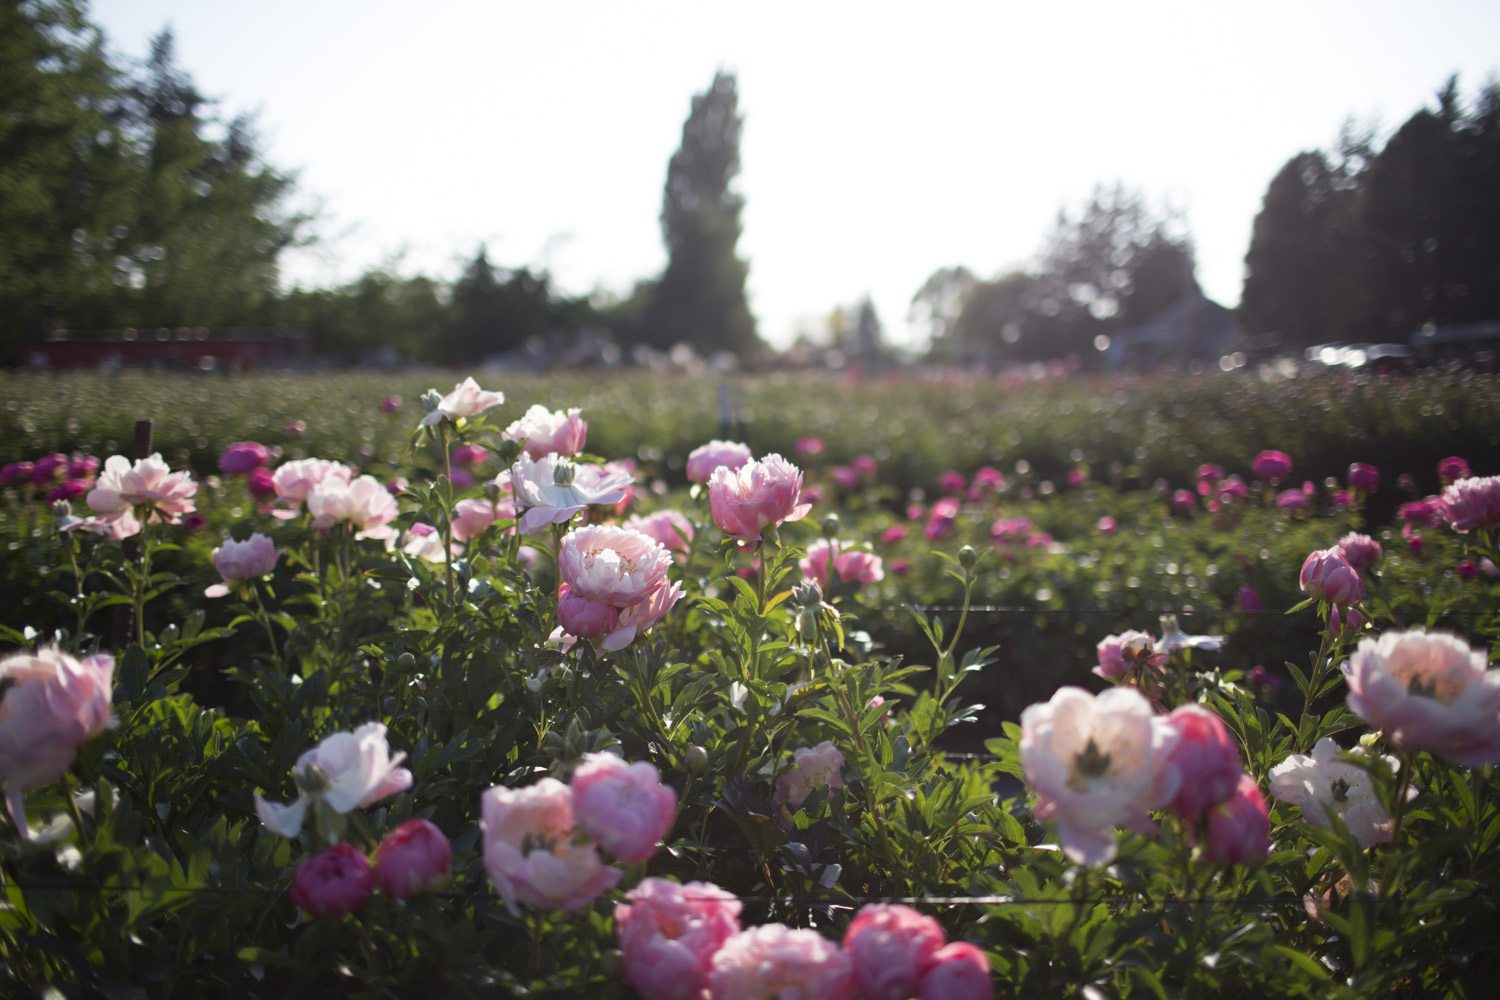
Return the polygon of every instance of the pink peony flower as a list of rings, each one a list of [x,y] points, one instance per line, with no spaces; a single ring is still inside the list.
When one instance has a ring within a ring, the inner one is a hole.
[[[1351,532],[1340,539],[1334,548],[1356,572],[1363,573],[1376,563],[1382,557],[1382,549],[1379,543],[1367,535]]]
[[[93,485],[91,481],[74,479],[60,482],[45,494],[45,500],[50,504],[59,500],[74,500],[89,492]]]
[[[1348,469],[1347,480],[1350,489],[1368,493],[1376,491],[1379,483],[1379,469],[1372,465],[1361,463],[1352,463]]]
[[[644,534],[658,542],[671,552],[685,554],[690,553],[695,532],[693,522],[677,510],[667,509],[645,516],[635,515],[625,522],[624,527]]]
[[[941,475],[939,481],[940,490],[946,494],[960,494],[964,492],[967,485],[967,480],[963,474],[955,470],[948,470]]]
[[[573,408],[565,411],[550,411],[540,404],[529,407],[523,416],[510,424],[502,434],[503,439],[524,443],[524,451],[535,460],[549,454],[572,457],[584,449],[587,433],[587,423],[581,419],[579,408]]]
[[[401,396],[394,394],[390,394],[381,402],[381,410],[388,414],[394,413],[400,410],[403,402]]]
[[[689,481],[696,483],[707,483],[716,469],[723,467],[734,471],[753,461],[750,448],[742,443],[719,440],[714,440],[693,450],[688,456],[685,473]]]
[[[299,908],[313,916],[329,919],[335,919],[353,912],[363,906],[373,893],[376,880],[366,855],[352,844],[342,843],[299,863],[290,890],[291,901]]]
[[[550,453],[537,460],[523,452],[511,470],[510,479],[516,509],[522,512],[518,530],[523,534],[530,534],[550,524],[565,524],[578,512],[591,505],[614,505],[626,498],[633,478],[624,472],[606,472],[593,465],[579,465],[562,456]]]
[[[1114,687],[1097,696],[1076,687],[1061,687],[1048,703],[1032,705],[1022,712],[1021,760],[1026,780],[1039,801],[1033,813],[1039,820],[1056,819],[1064,851],[1075,863],[1092,866],[1105,865],[1115,857],[1116,843],[1110,827],[1126,826],[1143,833],[1155,830],[1146,813],[1171,801],[1177,792],[1178,770],[1163,765],[1177,736],[1165,720],[1154,716],[1149,702],[1132,687]]]
[[[1120,680],[1143,673],[1148,670],[1158,670],[1165,662],[1165,657],[1156,654],[1154,637],[1147,633],[1131,630],[1120,634],[1107,636],[1096,647],[1098,664],[1092,671],[1095,675],[1112,680]]]
[[[493,786],[481,795],[481,831],[485,866],[494,886],[514,914],[520,903],[535,908],[577,909],[590,904],[597,896],[616,885],[623,874],[620,869],[604,866],[595,844],[582,835],[575,822],[573,797],[568,787],[550,776],[524,789]]]
[[[1416,629],[1405,632],[1387,632],[1378,639],[1363,639],[1343,669],[1349,688],[1349,708],[1382,734],[1391,745],[1404,751],[1425,750],[1454,762],[1474,768],[1500,760],[1500,670],[1486,670],[1487,658],[1455,636]]]
[[[1276,799],[1299,808],[1305,821],[1324,829],[1330,829],[1329,811],[1338,814],[1361,848],[1390,841],[1393,832],[1391,819],[1380,803],[1368,771],[1364,768],[1341,759],[1341,749],[1330,737],[1317,741],[1311,756],[1294,753],[1270,770],[1270,791]],[[1394,770],[1399,764],[1395,757],[1385,756],[1383,762]],[[1348,753],[1362,757],[1367,756],[1363,748],[1357,747]]]
[[[354,477],[353,470],[341,463],[320,459],[313,458],[291,461],[283,464],[272,475],[277,500],[288,508],[278,513],[279,517],[290,518],[299,513],[314,488],[326,481],[338,481],[347,485]]]
[[[314,486],[307,496],[307,508],[312,517],[313,528],[326,531],[340,524],[346,524],[353,528],[357,539],[393,539],[398,533],[391,523],[399,512],[397,502],[380,482],[372,476],[361,476],[347,483],[331,477]]]
[[[273,541],[267,536],[257,532],[244,542],[226,539],[223,544],[212,551],[212,559],[224,582],[208,587],[204,595],[215,599],[227,595],[229,591],[228,584],[264,576],[273,571],[279,558],[279,553]]]
[[[409,788],[412,783],[411,771],[399,766],[406,756],[403,752],[391,756],[384,724],[370,721],[351,732],[335,732],[300,756],[294,768],[294,775],[303,793],[291,806],[267,802],[257,792],[254,797],[258,816],[267,828],[286,838],[293,838],[300,832],[310,799],[320,801],[339,814],[366,807]]]
[[[1466,534],[1475,528],[1490,528],[1500,525],[1500,476],[1460,479],[1446,486],[1440,497],[1440,513],[1445,522],[1456,532]]]
[[[24,810],[23,792],[46,786],[62,776],[74,762],[80,744],[105,731],[110,715],[114,659],[107,654],[98,654],[79,660],[55,647],[42,647],[33,654],[22,652],[0,659],[0,782],[4,787],[6,805],[23,838],[31,837]]]
[[[1339,605],[1333,605],[1329,611],[1327,622],[1327,628],[1330,633],[1336,636],[1353,636],[1360,632],[1368,622],[1365,616],[1356,608],[1341,609]]]
[[[275,498],[278,492],[276,487],[274,474],[267,468],[261,467],[251,470],[246,476],[246,485],[250,495],[259,500],[266,500]]]
[[[740,931],[739,917],[742,907],[736,896],[711,883],[692,882],[681,885],[658,878],[645,878],[626,895],[628,902],[616,905],[614,915],[626,980],[648,1000],[697,1000],[706,994],[713,958],[725,941]]]
[[[401,824],[384,838],[376,849],[374,860],[374,876],[382,891],[394,900],[401,901],[442,884],[449,876],[452,854],[449,840],[436,825],[425,819],[413,819]]]
[[[503,501],[497,504],[487,499],[472,498],[459,501],[456,505],[452,518],[451,529],[454,540],[460,542],[467,542],[479,536],[492,524],[499,520],[508,520],[514,518],[514,511],[509,502]]]
[[[671,556],[662,544],[639,531],[607,525],[591,525],[571,531],[562,538],[558,552],[559,575],[580,596],[622,608],[637,604],[666,583],[667,572],[672,563]]]
[[[845,757],[828,740],[813,747],[794,750],[794,765],[776,779],[776,799],[795,809],[800,808],[814,790],[821,787],[836,788],[844,787],[842,772]]]
[[[936,920],[904,905],[868,904],[861,909],[847,928],[843,940],[844,953],[851,959],[857,993],[865,1000],[904,1000],[917,994],[919,981],[933,963],[933,956],[946,942],[945,933]]]
[[[1434,496],[1402,504],[1397,513],[1407,529],[1425,526],[1436,526],[1443,523],[1440,498]]]
[[[74,455],[68,462],[66,474],[70,479],[81,480],[93,479],[97,474],[101,466],[100,460],[92,455]]]
[[[450,465],[457,466],[470,466],[483,463],[489,459],[489,452],[481,446],[469,443],[463,443],[452,449],[450,461]]]
[[[558,594],[558,620],[563,630],[574,638],[603,639],[619,629],[619,610],[610,604],[584,597],[565,583],[560,586]]]
[[[789,928],[781,924],[766,924],[737,933],[725,941],[714,956],[709,980],[711,996],[716,1000],[851,1000],[854,995],[853,969],[850,959],[834,944],[812,930]]]
[[[1119,523],[1115,518],[1108,516],[1104,516],[1099,519],[1095,525],[1096,530],[1102,534],[1107,535],[1113,535],[1117,533],[1119,528]]]
[[[820,438],[812,436],[803,436],[798,439],[795,446],[796,453],[803,458],[815,457],[824,453],[825,447],[824,442]]]
[[[905,539],[908,534],[908,530],[906,526],[901,524],[894,524],[887,528],[882,532],[881,539],[882,543],[888,545],[893,545]]]
[[[1179,706],[1168,715],[1166,721],[1176,734],[1176,739],[1163,764],[1178,771],[1178,791],[1165,808],[1188,821],[1197,821],[1210,806],[1216,805],[1235,793],[1241,774],[1241,761],[1238,745],[1219,716],[1202,705],[1192,703]]]
[[[587,753],[574,771],[570,784],[576,821],[581,829],[622,862],[633,863],[644,861],[651,856],[670,829],[676,814],[677,796],[673,789],[662,784],[657,769],[648,762],[629,763],[609,753]]]
[[[446,419],[453,422],[475,416],[505,401],[503,393],[482,390],[471,376],[454,387],[453,391],[441,398],[433,409],[422,418],[419,426],[426,427],[437,425]]]
[[[462,546],[455,542],[447,552],[444,547],[442,536],[434,526],[423,522],[414,522],[401,538],[401,548],[404,554],[435,564],[444,564],[450,556],[458,556],[462,551]]]
[[[787,521],[799,520],[807,514],[811,504],[801,502],[802,472],[776,453],[759,460],[750,462],[736,470],[720,467],[713,472],[709,482],[710,510],[715,523],[730,537],[743,542],[759,541],[764,530]]]
[[[270,459],[270,450],[259,442],[245,441],[230,444],[219,457],[218,467],[221,472],[227,475],[245,474],[255,469],[265,467]]]
[[[1225,471],[1220,465],[1209,463],[1204,463],[1197,468],[1195,476],[1200,488],[1199,492],[1206,495],[1225,477]]]
[[[1259,453],[1252,463],[1252,470],[1257,477],[1268,480],[1274,483],[1284,480],[1291,473],[1293,466],[1292,458],[1284,452],[1273,450],[1266,450]]]
[[[1305,491],[1296,489],[1288,489],[1280,492],[1276,495],[1275,504],[1281,510],[1301,510],[1307,508],[1309,504],[1309,496]]]
[[[1437,470],[1441,481],[1445,486],[1459,480],[1469,478],[1471,474],[1470,466],[1464,458],[1457,456],[1449,456],[1438,463]]]
[[[1202,856],[1209,863],[1219,865],[1245,865],[1263,863],[1269,851],[1269,821],[1268,806],[1255,779],[1247,774],[1241,774],[1230,796],[1209,809],[1207,815],[1207,836]]]
[[[800,560],[800,567],[805,577],[815,580],[825,589],[830,586],[831,576],[836,573],[840,581],[856,583],[861,588],[877,583],[884,578],[883,563],[879,556],[863,550],[847,548],[849,543],[819,539],[808,547],[807,556]]]
[[[1197,507],[1197,498],[1193,492],[1185,489],[1178,489],[1172,495],[1170,505],[1173,512],[1179,514],[1191,514]]]
[[[931,958],[931,965],[922,978],[916,995],[919,1000],[992,1000],[994,995],[988,958],[978,947],[966,942],[953,942],[936,951]]]
[[[1309,554],[1304,563],[1299,576],[1299,584],[1304,593],[1318,601],[1347,606],[1357,603],[1364,597],[1364,589],[1358,573],[1343,557],[1338,547],[1325,550],[1317,550]]]
[[[177,523],[182,516],[196,509],[192,499],[197,493],[198,486],[186,472],[173,473],[157,453],[133,463],[121,455],[111,456],[105,463],[96,485],[87,496],[86,504],[106,519],[116,519],[143,508],[149,515],[154,514],[170,523]]]

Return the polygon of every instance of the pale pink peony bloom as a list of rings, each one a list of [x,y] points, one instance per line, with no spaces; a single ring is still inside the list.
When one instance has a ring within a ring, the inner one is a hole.
[[[1252,470],[1256,476],[1275,482],[1283,480],[1289,475],[1293,467],[1292,459],[1284,452],[1273,450],[1267,450],[1259,453],[1252,463]]]
[[[667,509],[646,516],[634,515],[624,523],[625,528],[638,531],[652,538],[674,553],[689,554],[695,533],[693,522],[677,510]]]
[[[453,392],[441,397],[435,408],[422,418],[419,426],[426,427],[437,425],[445,419],[452,421],[472,417],[504,402],[504,393],[483,391],[471,376],[454,386]]]
[[[1091,672],[1104,679],[1119,680],[1157,670],[1166,662],[1166,657],[1157,653],[1155,640],[1150,634],[1133,629],[1117,635],[1106,636],[1096,647],[1098,664]]]
[[[905,905],[893,904],[869,904],[862,907],[846,930],[843,940],[843,949],[852,962],[856,988],[863,1000],[904,1000],[917,994],[919,982],[932,963],[932,956],[947,943],[945,933],[937,921]]]
[[[621,608],[637,604],[666,583],[667,571],[673,563],[670,554],[662,544],[639,531],[607,525],[593,525],[576,529],[563,536],[558,551],[559,576],[579,595]]]
[[[436,825],[425,819],[412,819],[400,825],[381,841],[374,854],[375,880],[383,891],[394,900],[400,901],[444,883],[449,875],[452,852],[449,840]]]
[[[953,942],[933,953],[931,966],[923,976],[916,995],[919,1000],[992,1000],[994,995],[988,958],[978,947],[967,942]]]
[[[445,552],[441,535],[434,526],[423,522],[414,522],[402,537],[401,546],[403,553],[430,563],[441,564],[447,562],[449,554],[456,556],[462,552],[462,546],[456,543],[451,546],[449,552]]]
[[[372,895],[375,887],[375,876],[366,855],[352,844],[342,843],[301,862],[296,869],[290,891],[291,901],[299,908],[313,916],[329,919],[339,918],[362,907]]]
[[[867,551],[848,547],[850,543],[820,539],[808,546],[807,556],[800,560],[800,567],[805,577],[817,581],[821,587],[828,588],[831,578],[830,565],[841,581],[856,583],[862,588],[884,580],[884,567],[880,557]]]
[[[393,539],[398,531],[390,524],[399,512],[397,502],[380,482],[372,476],[361,476],[347,483],[331,477],[314,486],[307,496],[307,508],[313,519],[313,528],[326,531],[339,524],[349,524],[358,539]]]
[[[107,459],[95,485],[86,498],[87,505],[106,519],[115,519],[144,508],[149,516],[154,514],[170,523],[177,523],[182,516],[196,510],[193,500],[199,485],[185,472],[173,473],[159,455],[155,454],[132,463],[123,456],[115,455]]]
[[[212,559],[224,582],[205,589],[205,596],[212,598],[222,597],[230,593],[227,585],[264,576],[273,571],[279,558],[279,553],[273,541],[267,536],[257,532],[244,542],[226,539],[221,546],[213,550]]]
[[[803,747],[794,751],[794,765],[775,780],[776,799],[787,804],[794,809],[800,808],[814,790],[821,787],[836,788],[844,787],[842,768],[845,762],[842,753],[829,741],[824,741],[814,747]]]
[[[1382,557],[1382,546],[1368,535],[1351,532],[1341,538],[1334,548],[1356,572],[1363,573],[1376,563]]]
[[[760,460],[751,462],[736,470],[720,467],[714,471],[709,481],[710,510],[715,523],[729,536],[742,542],[760,541],[762,531],[788,521],[801,520],[812,506],[801,501],[802,475],[800,470],[777,454],[771,454]]]
[[[270,450],[262,443],[251,441],[232,443],[224,450],[218,461],[219,471],[227,475],[245,474],[255,469],[266,466],[270,459]]]
[[[1299,808],[1305,821],[1324,829],[1331,829],[1328,811],[1336,812],[1362,849],[1390,841],[1393,834],[1391,818],[1381,805],[1369,773],[1362,767],[1340,759],[1341,749],[1331,738],[1325,737],[1317,742],[1311,755],[1293,754],[1270,770],[1270,791],[1276,799]],[[1384,763],[1394,770],[1400,765],[1395,757],[1385,756]],[[1356,756],[1366,756],[1364,749],[1356,746],[1350,753]]]
[[[698,1000],[706,994],[713,957],[725,941],[740,931],[739,915],[743,906],[734,895],[711,883],[692,882],[681,885],[658,878],[646,878],[627,894],[628,903],[617,904],[614,914],[626,980],[648,1000]]]
[[[550,524],[563,524],[589,505],[613,505],[624,499],[633,480],[627,473],[604,472],[595,466],[575,464],[566,457],[550,454],[536,460],[523,452],[512,467],[510,481],[516,510],[522,511],[519,523],[519,533],[530,534]]]
[[[727,939],[714,956],[710,976],[710,992],[714,1000],[850,1000],[855,995],[851,960],[834,944],[813,930],[789,928],[781,924],[766,924],[743,931]]]
[[[1486,654],[1473,650],[1459,637],[1415,629],[1407,632],[1386,632],[1379,639],[1364,639],[1343,669],[1349,688],[1348,707],[1374,728],[1379,729],[1392,746],[1405,751],[1425,750],[1454,762],[1474,768],[1500,760],[1500,670],[1486,670]]]
[[[370,721],[353,731],[333,733],[300,756],[294,768],[294,776],[303,792],[291,806],[266,801],[257,792],[254,797],[258,816],[267,828],[284,837],[293,838],[300,832],[310,800],[320,800],[337,813],[346,814],[356,808],[364,808],[410,787],[412,783],[411,771],[399,766],[405,758],[404,752],[391,755],[384,724]]]
[[[681,598],[684,592],[681,583],[675,581],[652,592],[647,599],[637,604],[621,610],[618,630],[601,641],[601,648],[608,650],[624,649],[639,634],[644,633],[660,621]]]
[[[1146,812],[1170,801],[1177,792],[1178,770],[1163,765],[1177,736],[1164,718],[1155,717],[1147,700],[1132,687],[1114,687],[1096,696],[1080,688],[1064,686],[1048,702],[1031,705],[1022,714],[1021,760],[1027,782],[1039,800],[1034,813],[1039,820],[1056,819],[1064,851],[1076,863],[1091,866],[1105,865],[1115,857],[1116,841],[1110,828],[1122,825],[1141,832],[1155,832]]]
[[[572,794],[568,787],[550,776],[524,789],[493,786],[481,795],[481,830],[485,866],[492,882],[513,914],[519,904],[546,909],[578,909],[617,884],[623,873],[619,869],[605,866],[594,843],[583,837],[575,822]]]
[[[1440,513],[1445,522],[1456,532],[1465,534],[1477,528],[1490,528],[1500,525],[1500,476],[1460,479],[1446,486],[1440,496]]]
[[[1315,600],[1346,606],[1358,603],[1364,596],[1364,588],[1358,572],[1346,560],[1337,546],[1326,550],[1316,550],[1307,556],[1299,575],[1299,584],[1304,593]]]
[[[514,519],[515,510],[509,501],[493,502],[487,499],[473,498],[459,501],[453,513],[451,529],[454,540],[460,542],[467,542],[483,533],[485,529],[497,521]]]
[[[587,423],[581,419],[579,408],[572,408],[566,411],[550,411],[540,404],[529,407],[523,416],[510,424],[502,434],[503,439],[524,443],[524,452],[536,460],[548,454],[574,456],[584,449],[587,433]]]
[[[1255,779],[1247,774],[1241,774],[1231,795],[1207,811],[1207,835],[1202,854],[1203,860],[1216,865],[1257,864],[1265,860],[1270,847],[1268,806]]]
[[[61,533],[82,530],[118,541],[131,537],[139,533],[141,529],[140,523],[131,512],[127,511],[113,516],[92,516],[85,518],[79,518],[68,516],[60,519],[58,529]]]
[[[110,655],[98,654],[79,660],[55,647],[42,647],[34,654],[22,652],[0,659],[0,778],[9,812],[23,838],[31,837],[24,810],[23,792],[47,785],[62,776],[74,762],[80,744],[104,731],[109,723],[114,662]]]
[[[636,863],[648,859],[671,828],[676,813],[677,795],[673,789],[662,784],[657,769],[648,762],[629,763],[609,753],[585,754],[570,780],[575,817],[579,827],[621,862]]]
[[[277,511],[275,515],[284,519],[294,517],[300,512],[313,489],[326,481],[337,481],[347,485],[354,477],[353,470],[341,463],[317,458],[289,461],[276,469],[272,476],[275,494],[279,503],[283,504],[286,509]]]
[[[1178,771],[1178,792],[1165,808],[1185,819],[1195,822],[1211,806],[1223,801],[1234,793],[1242,772],[1238,745],[1219,716],[1202,705],[1192,703],[1179,706],[1167,716],[1167,723],[1177,735],[1176,742],[1166,756],[1165,765]]]

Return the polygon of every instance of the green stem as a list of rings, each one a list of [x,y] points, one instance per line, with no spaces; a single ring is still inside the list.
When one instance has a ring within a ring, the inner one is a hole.
[[[137,517],[141,524],[140,540],[141,550],[133,594],[136,640],[137,644],[144,649],[144,612],[149,584],[151,564],[150,524],[148,508],[141,507],[136,510]]]
[[[447,420],[438,422],[438,437],[443,459],[444,477],[440,498],[444,508],[440,519],[444,549],[444,566],[445,584],[449,607],[455,602],[456,587],[452,564],[452,531],[451,527],[452,505],[452,489],[451,458],[447,430]]]
[[[249,584],[257,613],[257,620],[262,624],[268,640],[272,656],[279,664],[280,656],[269,615],[259,592],[258,583],[252,579]]]

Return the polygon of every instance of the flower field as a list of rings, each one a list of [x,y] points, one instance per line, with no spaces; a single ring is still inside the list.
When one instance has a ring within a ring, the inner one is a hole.
[[[1288,374],[1112,378],[1046,372],[1030,378],[607,377],[0,375],[0,643],[0,887],[0,992],[74,995],[641,996],[646,998],[1488,995],[1500,917],[1500,672],[1488,667],[1500,626],[1500,385],[1488,376],[1450,370],[1397,378]]]

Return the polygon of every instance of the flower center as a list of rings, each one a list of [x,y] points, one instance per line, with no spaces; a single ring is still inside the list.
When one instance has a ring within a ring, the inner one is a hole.
[[[1111,756],[1102,752],[1092,737],[1091,737],[1082,751],[1073,757],[1073,777],[1068,784],[1076,790],[1082,791],[1084,783],[1100,778],[1107,774],[1111,763]]]
[[[1335,802],[1342,803],[1346,803],[1350,787],[1348,783],[1345,779],[1340,778],[1331,783],[1330,790]]]
[[[575,480],[576,468],[572,463],[560,461],[554,466],[553,481],[556,486],[571,486]]]

